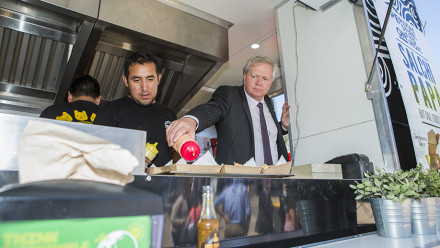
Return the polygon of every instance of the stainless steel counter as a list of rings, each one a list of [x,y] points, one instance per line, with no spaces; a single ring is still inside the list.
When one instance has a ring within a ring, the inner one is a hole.
[[[188,229],[188,225],[183,224],[191,219],[190,215],[195,212],[196,219],[200,210],[190,211],[193,206],[197,206],[201,203],[202,185],[212,185],[215,193],[216,207],[220,214],[216,215],[220,222],[220,233],[221,247],[291,247],[338,239],[375,231],[375,225],[372,218],[371,209],[363,205],[359,207],[349,186],[354,180],[327,180],[283,178],[178,176],[170,175],[166,176],[152,176],[151,181],[147,181],[145,176],[135,176],[135,181],[128,185],[162,196],[163,202],[164,220],[162,242],[162,247],[196,247],[196,237],[187,236],[182,241],[181,234]],[[1,184],[18,183],[17,171],[2,171],[0,174]],[[224,215],[228,216],[233,223],[229,223],[225,220]]]
[[[215,193],[216,208],[223,213],[216,216],[220,219],[220,231],[221,247],[291,247],[356,235],[367,232],[375,231],[375,225],[359,218],[356,203],[352,191],[348,186],[354,180],[314,180],[308,179],[256,178],[185,176],[152,176],[151,181],[147,181],[141,176],[136,176],[135,181],[131,185],[163,196],[164,212],[164,225],[162,247],[185,246],[196,247],[196,238],[183,240],[180,237],[181,232],[188,228],[184,223],[193,212],[191,208],[201,203],[202,185],[212,185]],[[228,224],[225,218],[221,218],[225,213],[234,223]]]
[[[162,196],[163,202],[164,220],[162,242],[162,247],[196,247],[196,238],[186,234],[186,240],[181,240],[181,232],[189,229],[185,223],[193,212],[198,217],[198,210],[190,211],[193,206],[197,206],[201,203],[202,185],[212,185],[215,193],[216,208],[222,213],[217,215],[220,221],[220,231],[221,247],[289,247],[300,246],[339,239],[376,231],[372,218],[371,209],[363,205],[359,207],[349,186],[354,180],[328,180],[280,178],[244,177],[228,177],[178,176],[168,176],[152,176],[151,181],[147,181],[145,176],[135,176],[135,181],[128,185]],[[17,171],[3,171],[0,175],[2,180],[0,186],[7,183],[18,183]],[[224,215],[229,216],[233,223],[227,224]]]

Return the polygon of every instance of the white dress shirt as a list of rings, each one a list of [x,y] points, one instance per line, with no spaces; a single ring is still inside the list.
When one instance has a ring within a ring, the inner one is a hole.
[[[254,132],[255,156],[255,161],[257,166],[261,166],[264,165],[264,155],[262,138],[260,120],[260,114],[259,109],[257,105],[259,102],[248,95],[246,91],[245,92],[246,97],[249,106],[252,119],[252,123]],[[268,131],[272,160],[274,164],[278,161],[277,138],[277,128],[275,123],[272,117],[269,109],[264,99],[260,102],[263,104],[263,111]]]

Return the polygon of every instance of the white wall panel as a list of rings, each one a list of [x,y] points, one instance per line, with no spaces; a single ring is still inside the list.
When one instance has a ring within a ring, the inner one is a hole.
[[[311,163],[322,163],[343,154],[357,153],[367,155],[374,166],[382,167],[382,153],[379,145],[371,145],[374,144],[379,144],[379,139],[376,132],[376,124],[374,120],[354,125],[306,137],[302,137],[299,141],[298,149],[296,150],[295,165],[301,165]]]
[[[364,84],[367,78],[355,20],[351,4],[347,1],[342,1],[324,12],[307,9],[288,1],[277,8],[277,27],[283,76],[288,100],[291,107],[291,134],[294,144],[299,136],[295,165],[310,163],[322,163],[334,157],[350,153],[359,153],[367,155],[374,164],[382,167],[383,161],[372,104],[367,98],[364,88]],[[295,95],[297,98],[299,109],[297,120],[296,116]],[[295,88],[296,65],[298,65],[298,80]],[[297,135],[297,125],[301,131]],[[295,50],[296,42],[298,46]]]

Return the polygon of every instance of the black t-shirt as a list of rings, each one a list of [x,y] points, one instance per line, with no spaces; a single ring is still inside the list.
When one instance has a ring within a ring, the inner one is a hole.
[[[147,141],[151,144],[158,143],[157,148],[159,152],[153,162],[157,166],[162,166],[171,160],[168,144],[166,140],[165,123],[174,121],[178,118],[173,111],[167,107],[158,103],[155,103],[148,106],[139,105],[127,96],[107,103],[105,105],[99,113],[98,117],[95,121],[95,124],[109,126],[140,130],[147,131]]]
[[[99,106],[92,102],[83,100],[76,100],[78,101],[57,104],[50,106],[43,111],[40,115],[41,118],[53,119],[66,121],[87,123],[89,124],[93,124],[99,110]]]

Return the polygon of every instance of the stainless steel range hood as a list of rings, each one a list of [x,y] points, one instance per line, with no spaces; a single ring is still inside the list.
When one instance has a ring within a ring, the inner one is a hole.
[[[37,115],[47,106],[65,101],[69,83],[75,76],[87,73],[97,78],[101,85],[104,103],[126,95],[127,91],[122,81],[123,61],[132,51],[146,50],[160,58],[163,65],[162,74],[157,100],[173,109],[177,113],[220,67],[228,58],[228,28],[232,25],[225,21],[205,14],[182,4],[171,0],[125,0],[48,0],[44,1],[34,0],[19,1],[15,0],[3,0],[0,4],[0,112],[11,112],[26,115]]]

